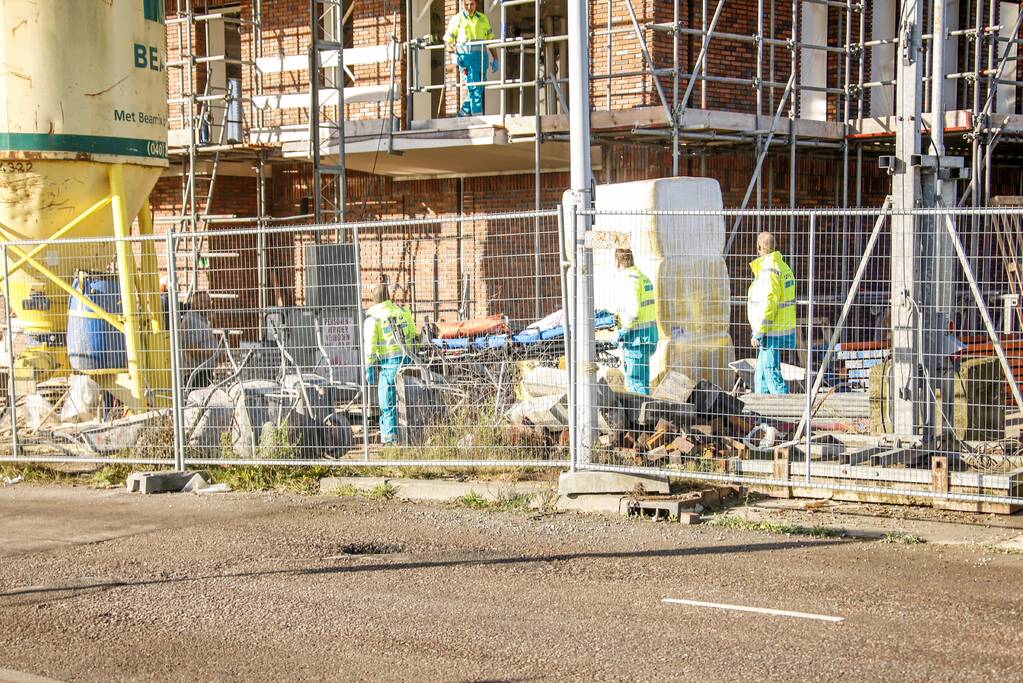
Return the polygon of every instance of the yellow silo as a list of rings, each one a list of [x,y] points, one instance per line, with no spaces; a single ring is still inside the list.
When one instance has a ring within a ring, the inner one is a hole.
[[[155,251],[151,243],[141,247],[126,243],[61,243],[78,238],[129,236],[136,215],[143,234],[152,230],[147,198],[166,164],[167,115],[163,0],[0,0],[0,240],[46,240],[45,244],[8,247],[7,269],[12,310],[32,341],[16,363],[21,378],[39,379],[66,370],[65,334],[69,295],[125,334],[128,362],[125,386],[136,408],[153,402],[145,398],[154,387],[153,369],[167,367],[166,340],[158,294]],[[76,292],[71,283],[78,271],[103,271],[113,262],[118,270],[123,312],[105,312]],[[136,265],[134,251],[141,252],[141,269]]]

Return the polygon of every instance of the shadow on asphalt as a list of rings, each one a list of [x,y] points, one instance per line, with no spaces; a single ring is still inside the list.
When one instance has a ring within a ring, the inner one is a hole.
[[[407,561],[297,569],[285,569],[205,575],[193,577],[85,583],[57,586],[38,586],[19,588],[0,592],[0,599],[47,595],[64,592],[74,595],[86,591],[98,591],[129,587],[139,587],[209,580],[239,578],[255,578],[279,575],[307,576],[385,571],[413,570],[439,568],[498,566],[580,560],[668,558],[780,550],[814,548],[859,542],[854,539],[829,539],[745,544],[739,545],[706,546],[637,551],[562,553],[531,556],[510,556],[461,559]],[[6,605],[36,603],[40,600],[12,601]],[[54,596],[51,600],[59,600],[65,596]]]

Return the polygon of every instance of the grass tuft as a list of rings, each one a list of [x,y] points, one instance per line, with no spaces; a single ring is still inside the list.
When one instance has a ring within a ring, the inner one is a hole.
[[[330,490],[330,494],[341,497],[357,497],[366,499],[383,501],[392,499],[397,496],[398,489],[389,482],[385,481],[376,485],[371,488],[361,488],[352,484],[346,484]]]
[[[469,493],[453,500],[453,504],[475,510],[503,512],[523,512],[530,511],[534,495],[525,493],[518,493],[508,490],[501,490],[495,499],[488,499],[471,490]]]
[[[757,531],[783,535],[806,536],[817,538],[832,538],[845,536],[845,532],[840,529],[819,525],[809,526],[782,524],[766,521],[754,521],[733,515],[722,515],[712,518],[705,523],[710,526],[749,531]]]
[[[889,532],[879,539],[879,542],[887,544],[916,545],[926,543],[926,540],[919,536],[909,533]]]

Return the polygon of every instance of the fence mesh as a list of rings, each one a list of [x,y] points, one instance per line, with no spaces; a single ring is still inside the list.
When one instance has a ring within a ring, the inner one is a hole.
[[[446,217],[340,225],[237,228],[139,238],[3,244],[4,419],[0,423],[4,459],[191,465],[374,464],[568,466],[741,482],[866,498],[895,493],[910,500],[938,499],[963,507],[1023,505],[1019,484],[1023,469],[1021,400],[1016,380],[1023,366],[1020,264],[1023,210],[1006,207],[971,211],[851,211],[583,212],[579,220],[592,222],[582,252],[593,266],[579,263],[557,212]],[[573,349],[578,309],[593,304],[594,343],[589,349]],[[592,423],[579,410],[578,392],[593,398]],[[592,427],[593,442],[571,438]]]
[[[597,334],[596,357],[609,346],[620,365],[599,363],[590,387],[597,409],[597,444],[582,466],[626,471],[683,472],[692,476],[846,492],[860,499],[892,493],[911,499],[941,498],[972,510],[982,500],[1019,505],[1020,448],[1018,388],[1018,284],[1012,279],[1019,259],[1018,216],[1011,210],[994,211],[842,212],[593,212],[592,288],[597,319],[606,311],[613,322]]]

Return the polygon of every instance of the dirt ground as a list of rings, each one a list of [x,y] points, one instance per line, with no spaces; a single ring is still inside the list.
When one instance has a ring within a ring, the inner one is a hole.
[[[66,681],[399,680],[433,681],[676,680],[1002,680],[1019,678],[1018,655],[1023,639],[1023,558],[981,546],[888,544],[874,541],[798,537],[736,529],[573,515],[483,512],[443,506],[350,498],[260,494],[132,496],[116,491],[22,485],[0,490],[0,669]],[[661,603],[667,597],[844,617],[842,623]]]

